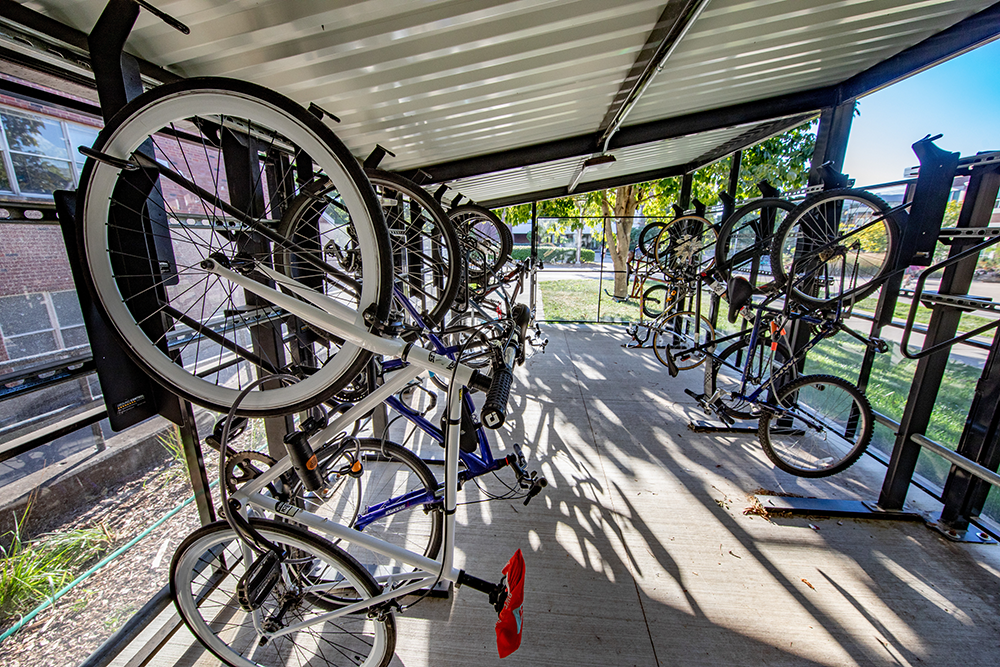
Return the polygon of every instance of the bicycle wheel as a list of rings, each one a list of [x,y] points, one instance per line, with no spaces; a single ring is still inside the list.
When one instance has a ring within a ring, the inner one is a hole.
[[[317,591],[327,596],[337,596],[341,604],[371,598],[380,592],[372,576],[339,548],[295,526],[271,520],[250,519],[255,529],[266,539],[288,552],[275,585],[258,610],[248,613],[238,603],[237,586],[255,552],[248,551],[227,523],[217,522],[198,529],[181,543],[170,565],[170,587],[180,617],[204,646],[224,663],[237,667],[289,667],[327,665],[358,665],[384,667],[392,659],[396,637],[395,619],[391,612],[371,620],[365,611],[330,619],[321,619],[330,608],[317,603]]]
[[[642,254],[647,256],[653,254],[655,241],[660,232],[665,227],[667,223],[663,221],[655,221],[644,226],[640,232],[638,238],[638,246]]]
[[[892,269],[897,246],[898,224],[886,203],[867,191],[844,189],[820,193],[807,199],[791,212],[776,232],[771,251],[771,269],[782,284],[792,281],[791,296],[807,306],[820,308],[842,299],[848,304],[864,298],[878,287],[880,278]]]
[[[656,237],[654,255],[660,268],[668,278],[681,279],[689,275],[701,273],[711,268],[715,261],[714,247],[717,237],[717,233],[711,222],[699,216],[687,215],[676,218],[668,223]]]
[[[780,343],[772,353],[770,341],[758,341],[748,367],[749,337],[744,337],[728,346],[706,366],[704,390],[706,397],[715,399],[712,409],[720,410],[728,417],[741,420],[756,419],[760,413],[753,409],[754,404],[738,396],[742,387],[744,372],[747,380],[745,395],[750,395],[764,383],[771,383],[768,394],[761,400],[770,400],[775,390],[793,380],[798,375],[794,365],[775,378],[774,374],[791,357],[787,346]]]
[[[841,378],[823,375],[802,376],[778,390],[773,404],[783,409],[779,412],[763,409],[759,424],[759,438],[767,456],[779,469],[797,476],[814,478],[832,475],[845,470],[861,456],[871,440],[873,429],[873,414],[868,400],[856,386]]]
[[[214,410],[226,413],[243,387],[261,376],[280,371],[299,375],[303,381],[289,386],[263,384],[241,403],[241,414],[264,416],[299,411],[324,399],[355,376],[371,355],[354,344],[331,343],[303,333],[303,323],[283,309],[202,267],[205,259],[236,268],[257,281],[274,286],[274,281],[260,273],[274,265],[274,253],[297,249],[272,229],[286,203],[314,181],[329,182],[344,206],[336,223],[345,247],[341,257],[327,258],[325,293],[357,313],[351,324],[369,329],[389,314],[392,268],[388,237],[375,195],[352,155],[318,119],[286,98],[259,86],[223,79],[194,79],[159,87],[133,100],[101,133],[93,148],[106,158],[88,160],[83,172],[79,232],[89,288],[111,329],[140,366],[181,396]],[[142,168],[121,168],[128,161]]]
[[[654,285],[643,292],[641,300],[641,309],[643,314],[647,317],[655,319],[661,316],[675,304],[679,301],[678,294],[680,290],[677,286],[680,283],[673,283],[669,284],[660,284]]]
[[[373,187],[388,228],[395,276],[396,299],[405,299],[420,316],[424,325],[433,328],[439,325],[450,308],[461,283],[461,247],[454,227],[439,204],[418,185],[398,175],[374,169],[366,169],[365,173]],[[343,236],[338,222],[344,208],[336,190],[328,193],[326,186],[320,184],[314,190],[302,192],[287,208],[278,227],[278,234],[325,262],[334,263],[346,253],[345,242],[353,243],[353,239]],[[336,282],[330,281],[323,272],[287,248],[276,257],[278,270],[303,282],[338,289]],[[409,312],[401,308],[410,320]]]
[[[326,500],[304,496],[300,482],[293,485],[291,492],[296,503],[309,511],[430,558],[437,558],[442,542],[444,517],[442,507],[435,503],[411,501],[382,507],[388,501],[406,496],[420,496],[437,491],[438,482],[430,469],[416,454],[390,441],[383,442],[377,438],[349,439],[317,454],[330,490]],[[409,571],[396,559],[350,544],[335,542],[365,567],[367,571],[378,577]],[[360,463],[360,472],[350,473],[355,462]]]
[[[678,371],[697,367],[714,348],[712,344],[715,333],[710,321],[705,315],[700,315],[700,322],[694,311],[682,311],[669,314],[656,321],[653,326],[654,331],[652,342],[655,355],[662,364],[669,367],[667,355],[668,351]]]
[[[455,227],[468,258],[468,276],[470,282],[481,282],[491,274],[496,273],[509,258],[513,247],[513,236],[509,227],[488,209],[474,204],[463,204],[449,211],[448,215]]]
[[[771,278],[770,255],[770,245],[775,231],[795,207],[791,202],[777,198],[764,198],[749,203],[736,210],[721,226],[715,248],[716,270],[722,274],[724,283],[734,276],[741,276],[748,279],[755,286],[767,281]]]

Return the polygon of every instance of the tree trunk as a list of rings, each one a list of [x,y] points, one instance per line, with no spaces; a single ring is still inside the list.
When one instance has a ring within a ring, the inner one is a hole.
[[[583,231],[582,226],[575,230],[576,261],[577,265],[581,263],[581,257],[582,239]]]
[[[620,299],[626,299],[628,295],[628,259],[631,231],[633,224],[633,218],[642,194],[638,187],[629,185],[616,188],[613,210],[606,191],[602,196],[601,203],[604,220],[605,243],[612,258],[615,273],[614,286],[614,297]]]

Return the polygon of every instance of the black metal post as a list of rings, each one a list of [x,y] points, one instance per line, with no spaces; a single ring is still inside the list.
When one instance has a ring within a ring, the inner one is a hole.
[[[686,211],[690,207],[691,203],[693,180],[693,172],[687,172],[682,177],[680,193],[678,199],[678,205],[681,209]]]
[[[977,387],[968,418],[956,452],[961,455],[995,472],[1000,468],[1000,440],[997,435],[1000,424],[1000,330],[995,334],[993,343]],[[978,517],[985,504],[991,485],[963,468],[952,465],[942,495],[944,505],[939,520],[940,527],[959,532],[967,530],[971,519]]]
[[[260,147],[256,139],[250,135],[223,128],[220,134],[228,190],[231,204],[255,219],[261,219],[266,212],[263,184],[265,176],[260,163]],[[269,361],[274,368],[282,368],[285,364],[283,341],[279,339],[279,334],[270,327],[254,326],[251,331],[254,352],[263,359]],[[272,457],[281,458],[286,454],[283,442],[285,437],[294,427],[293,416],[264,419],[269,453]],[[254,256],[266,254],[270,248],[268,240],[255,233],[239,235],[239,251]],[[267,303],[249,291],[245,293],[247,307],[267,307]]]
[[[531,201],[531,222],[530,245],[530,264],[532,268],[538,267],[538,256],[537,201]],[[529,296],[529,306],[533,314],[536,312],[537,296],[538,287],[537,282],[537,275],[534,271],[530,273]]]
[[[723,212],[721,220],[726,221],[735,209],[735,201],[738,193],[739,185],[739,180],[742,158],[742,151],[735,151],[732,156],[727,188],[728,198],[723,199]]]
[[[825,178],[832,172],[840,172],[843,167],[856,101],[851,99],[839,105],[822,110],[811,162],[811,168],[808,181],[809,185],[826,185]],[[789,339],[793,354],[805,346],[810,338],[809,328],[797,322],[793,324]],[[796,364],[800,373],[804,371],[806,359],[804,354]],[[830,169],[821,169],[825,164],[829,164]],[[800,244],[804,241],[808,243],[810,239],[801,239]]]
[[[842,171],[856,103],[856,99],[850,99],[834,107],[829,107],[822,110],[813,153],[811,161],[811,169],[809,179],[809,185],[824,185],[824,171],[819,168],[828,162],[832,171],[838,172]]]

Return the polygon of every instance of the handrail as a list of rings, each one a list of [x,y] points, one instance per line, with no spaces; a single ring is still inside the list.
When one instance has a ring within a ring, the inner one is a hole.
[[[949,461],[954,465],[969,472],[994,486],[1000,487],[1000,475],[980,465],[921,434],[915,433],[911,435],[911,440],[922,447],[930,450]]]

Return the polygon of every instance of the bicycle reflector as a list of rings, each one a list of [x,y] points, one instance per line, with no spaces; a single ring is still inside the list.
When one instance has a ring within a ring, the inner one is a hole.
[[[521,643],[525,564],[521,550],[518,549],[503,570],[507,585],[507,595],[496,626],[498,653],[500,658],[505,658],[518,649]]]

